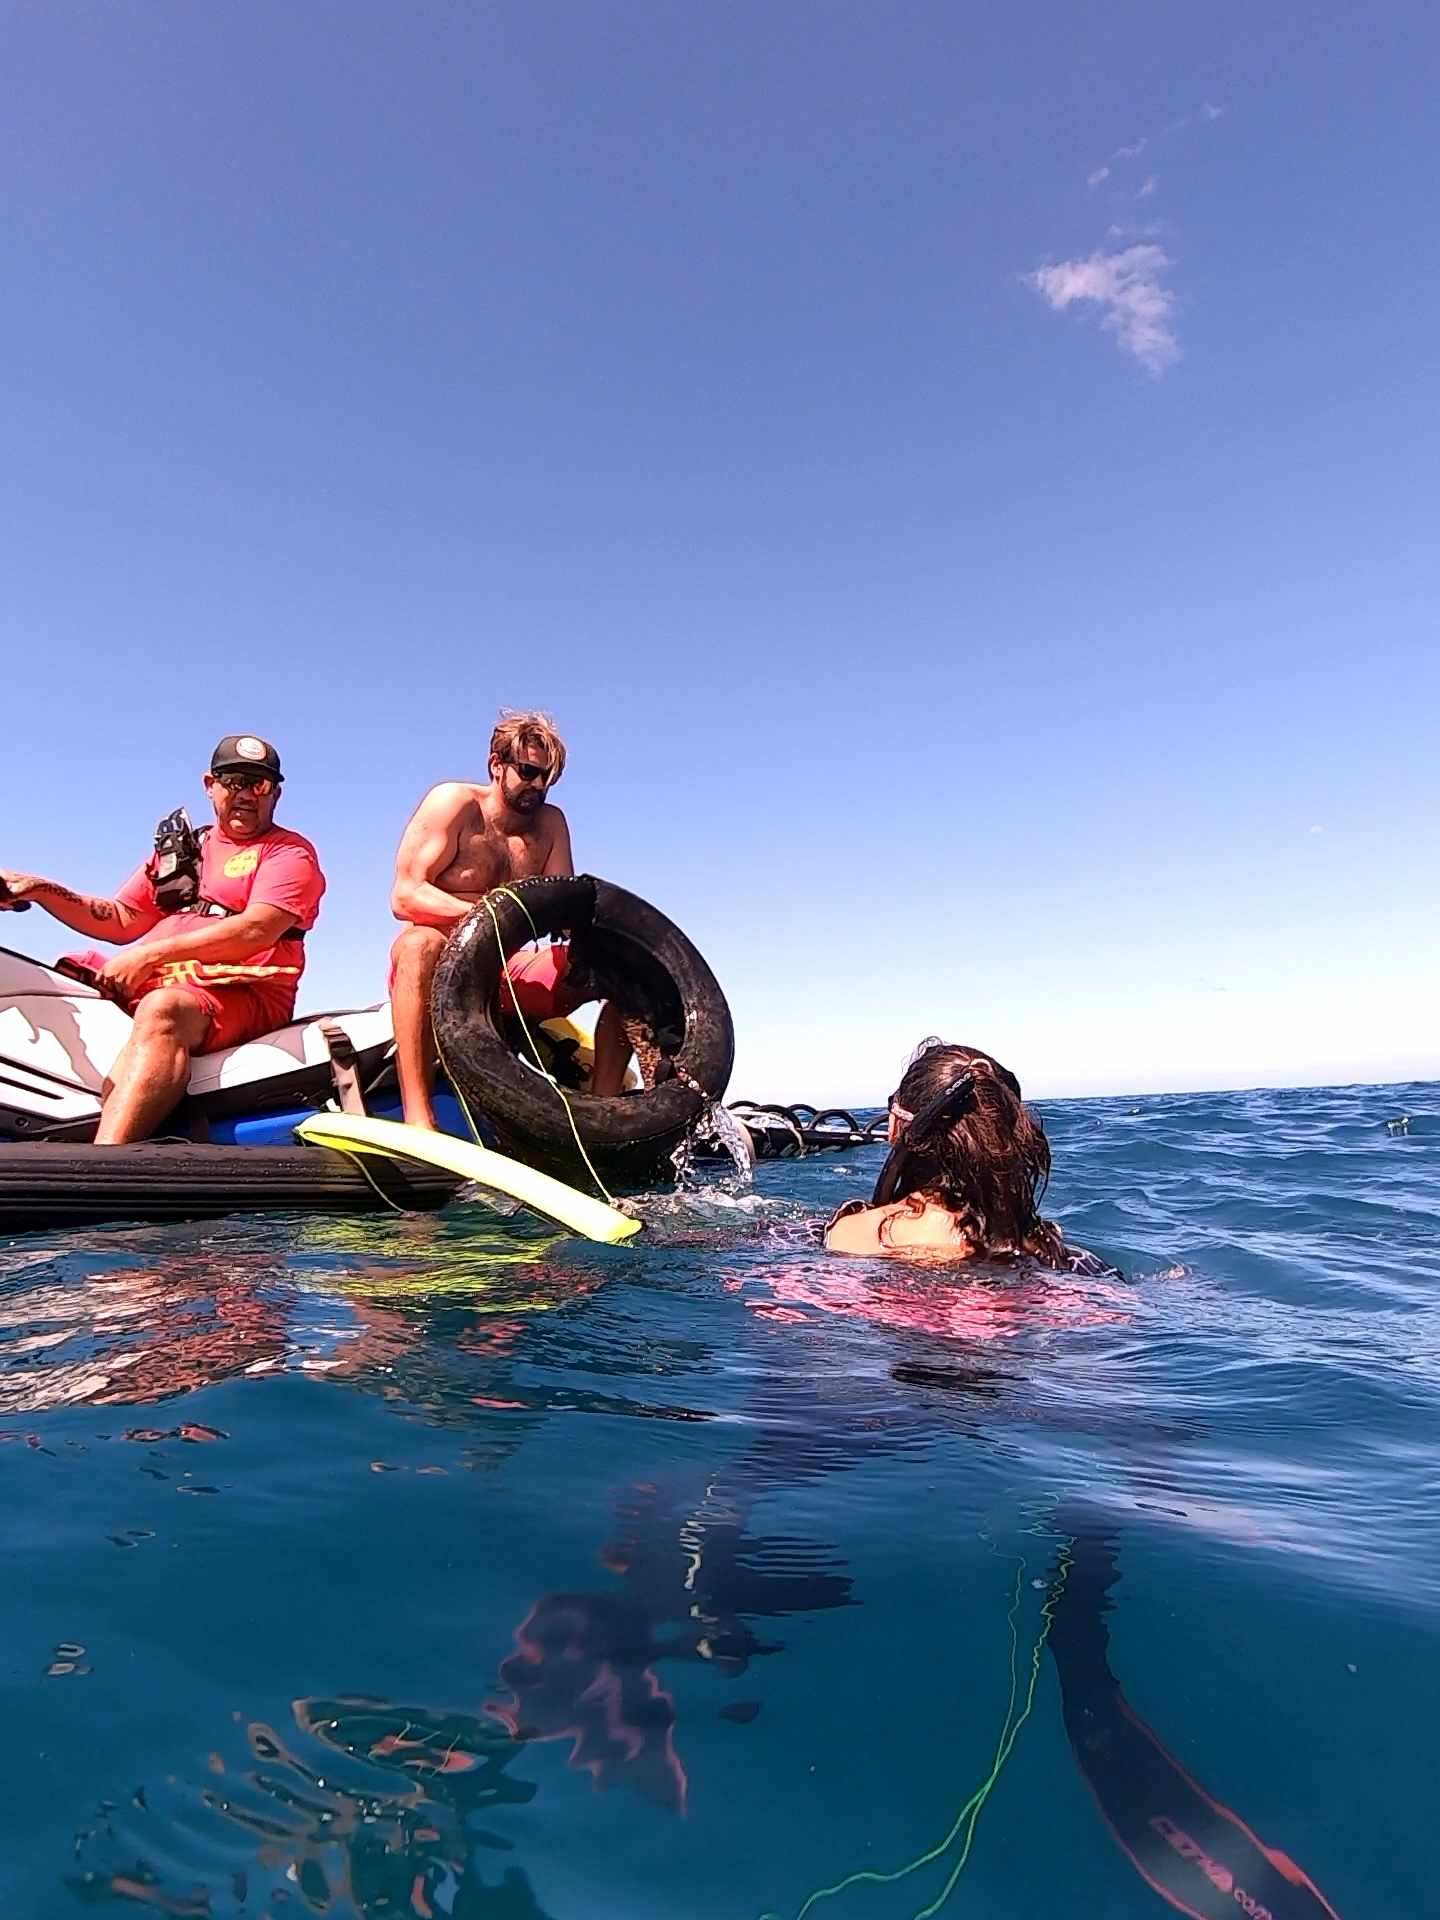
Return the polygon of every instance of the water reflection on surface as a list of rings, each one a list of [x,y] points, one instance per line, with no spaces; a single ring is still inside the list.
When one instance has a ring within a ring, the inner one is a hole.
[[[477,1464],[476,1432],[487,1432],[485,1463],[510,1462],[548,1419],[587,1416],[720,1425],[712,1457],[626,1485],[611,1496],[608,1521],[591,1543],[598,1581],[540,1592],[513,1623],[484,1698],[468,1704],[404,1705],[358,1692],[295,1701],[289,1736],[260,1720],[246,1723],[243,1761],[214,1748],[199,1783],[170,1772],[78,1839],[79,1889],[175,1912],[206,1912],[289,1887],[315,1912],[540,1913],[523,1865],[495,1865],[517,1842],[481,1817],[528,1805],[538,1787],[520,1771],[527,1749],[555,1742],[598,1790],[618,1789],[663,1815],[684,1815],[691,1794],[682,1719],[665,1670],[700,1665],[727,1687],[716,1712],[737,1726],[754,1722],[762,1703],[735,1688],[754,1662],[785,1652],[784,1620],[857,1605],[854,1583],[831,1539],[766,1530],[760,1512],[767,1498],[929,1444],[935,1422],[897,1408],[889,1382],[803,1379],[767,1368],[776,1355],[770,1331],[750,1332],[739,1400],[707,1409],[619,1390],[640,1371],[666,1386],[715,1379],[719,1356],[703,1338],[657,1340],[612,1318],[574,1354],[544,1316],[583,1313],[601,1278],[558,1274],[536,1258],[450,1268],[441,1298],[416,1298],[411,1271],[395,1261],[347,1264],[324,1288],[329,1348],[317,1370],[317,1323],[264,1265],[190,1255],[79,1286],[77,1321],[92,1304],[91,1285],[125,1290],[118,1334],[108,1315],[89,1314],[92,1368],[114,1377],[114,1347],[142,1357],[124,1371],[150,1396],[186,1392],[209,1365],[211,1384],[256,1371],[223,1327],[265,1326],[268,1364],[302,1366],[315,1388],[376,1397],[391,1415],[450,1433],[459,1466]],[[168,1340],[144,1310],[160,1304],[187,1340],[199,1332],[205,1344],[167,1374]],[[225,1434],[185,1422],[128,1431],[153,1449]],[[217,1881],[214,1855],[238,1858],[236,1828],[253,1840],[253,1861]],[[208,1864],[190,1876],[174,1857],[177,1831]],[[994,1397],[1006,1376],[977,1368],[975,1390]],[[77,1405],[73,1373],[55,1372]]]
[[[174,1915],[248,1910],[250,1902],[288,1901],[292,1888],[308,1910],[321,1914],[502,1915],[511,1920],[543,1915],[523,1870],[501,1859],[512,1843],[485,1822],[497,1809],[527,1804],[536,1788],[508,1774],[520,1748],[489,1720],[459,1712],[350,1696],[296,1701],[289,1734],[257,1721],[243,1728],[244,1756],[237,1762],[217,1750],[209,1756],[204,1784],[183,1786],[172,1776],[156,1790],[137,1789],[124,1808],[104,1807],[99,1825],[76,1834],[74,1890],[92,1899],[120,1898]],[[203,1877],[190,1880],[173,1859],[179,1833],[207,1858]],[[217,1861],[235,1862],[221,1875]]]
[[[653,1913],[716,1920],[786,1914],[848,1869],[917,1859],[990,1767],[1007,1686],[1006,1607],[1055,1624],[1022,1754],[1026,1791],[1001,1782],[954,1910],[1048,1913],[1057,1895],[1029,1838],[1037,1803],[1071,1903],[1128,1920],[1165,1909],[1147,1878],[1187,1863],[1137,1846],[1155,1816],[1132,1789],[1159,1749],[1133,1740],[1119,1782],[1075,1762],[1066,1732],[1142,1710],[1186,1775],[1299,1860],[1348,1916],[1375,1885],[1421,1911],[1412,1770],[1433,1694],[1433,1374],[1440,1333],[1413,1218],[1399,1204],[1424,1132],[1381,1166],[1357,1134],[1353,1194],[1332,1228],[1288,1203],[1283,1178],[1232,1114],[1194,1156],[1171,1117],[1148,1131],[1154,1168],[1135,1161],[1144,1117],[1078,1124],[1069,1160],[1077,1237],[1120,1259],[1130,1283],[911,1272],[827,1260],[804,1228],[858,1178],[807,1165],[778,1171],[806,1201],[657,1208],[642,1252],[592,1248],[480,1213],[416,1220],[243,1222],[56,1238],[0,1250],[0,1454],[13,1582],[4,1623],[17,1658],[0,1686],[19,1769],[7,1808],[21,1841],[0,1869],[5,1919],[87,1903],[172,1914],[594,1920]],[[835,1920],[903,1920],[944,1887],[952,1856],[898,1908],[858,1885]],[[1379,1204],[1391,1207],[1396,1253],[1348,1251]],[[1245,1225],[1254,1189],[1268,1179],[1265,1237]],[[1283,1214],[1316,1239],[1275,1251]],[[1327,1775],[1316,1756],[1340,1747],[1359,1757]]]

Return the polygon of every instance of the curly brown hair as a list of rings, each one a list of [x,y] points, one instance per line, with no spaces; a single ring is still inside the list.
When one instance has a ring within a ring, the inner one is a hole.
[[[890,1103],[903,1127],[892,1163],[889,1198],[917,1203],[932,1201],[955,1214],[957,1231],[980,1248],[997,1253],[1026,1253],[1053,1266],[1066,1257],[1060,1228],[1040,1217],[1038,1206],[1051,1172],[1051,1150],[1040,1119],[1023,1104],[1018,1079],[989,1055],[972,1047],[936,1043],[927,1047],[909,1065]]]
[[[563,774],[567,756],[566,748],[550,715],[544,711],[502,709],[490,740],[490,760],[504,764],[512,762],[518,749],[544,755],[553,770],[548,785],[553,786]]]

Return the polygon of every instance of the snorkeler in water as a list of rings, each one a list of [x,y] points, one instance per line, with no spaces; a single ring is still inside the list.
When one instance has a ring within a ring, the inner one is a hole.
[[[1037,1207],[1052,1165],[1050,1147],[1039,1119],[1024,1105],[1016,1076],[980,1050],[930,1039],[913,1054],[889,1107],[889,1154],[869,1204],[856,1200],[844,1205],[825,1227],[825,1248],[850,1255],[917,1254],[960,1261],[1028,1258],[1050,1269],[1098,1275],[1113,1271],[1093,1254],[1066,1245],[1059,1226],[1041,1218]]]

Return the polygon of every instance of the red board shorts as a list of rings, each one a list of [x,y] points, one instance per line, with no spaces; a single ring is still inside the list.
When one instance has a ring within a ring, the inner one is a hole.
[[[288,1024],[293,1019],[296,989],[294,980],[212,984],[182,979],[147,987],[141,999],[156,991],[178,990],[192,997],[210,1015],[211,1025],[197,1054],[210,1054],[253,1040]],[[130,1011],[137,1011],[138,1000]]]
[[[500,993],[501,1011],[510,1012],[516,1004],[525,1018],[541,1021],[562,1016],[579,1004],[567,984],[570,954],[568,944],[561,943],[523,949],[510,957],[507,963],[507,979],[502,979]]]
[[[298,982],[293,974],[278,977],[227,983],[201,982],[184,978],[155,979],[136,999],[127,1003],[127,1010],[133,1016],[142,1000],[153,992],[179,990],[193,997],[210,1017],[211,1025],[197,1053],[208,1054],[247,1042],[292,1022]],[[106,956],[95,949],[67,955],[66,959],[95,974],[105,965]]]
[[[543,1021],[563,1016],[581,1004],[567,982],[570,955],[568,943],[561,943],[522,948],[509,957],[507,964],[509,981],[514,983],[513,997],[508,982],[503,976],[500,987],[500,1006],[503,1013],[513,1013],[517,1001],[521,1013],[529,1020]],[[395,968],[392,961],[387,984],[387,996],[394,996]]]

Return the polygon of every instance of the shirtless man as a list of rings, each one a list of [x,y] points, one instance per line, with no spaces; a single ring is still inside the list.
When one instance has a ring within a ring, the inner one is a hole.
[[[390,906],[396,918],[408,924],[393,944],[391,994],[398,1078],[406,1123],[436,1131],[432,1100],[435,1065],[429,998],[434,972],[449,935],[488,890],[532,875],[571,876],[575,870],[566,816],[546,799],[566,763],[566,749],[546,714],[534,712],[503,712],[491,737],[488,786],[456,781],[440,783],[428,792],[405,830],[398,852]],[[511,961],[517,999],[526,1018],[537,1021],[569,1013],[582,1002],[567,986],[568,949],[553,945]],[[608,1002],[597,1023],[591,1092],[598,1097],[620,1093],[629,1052],[618,1007]]]

